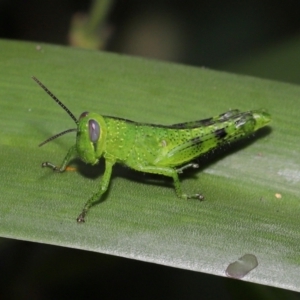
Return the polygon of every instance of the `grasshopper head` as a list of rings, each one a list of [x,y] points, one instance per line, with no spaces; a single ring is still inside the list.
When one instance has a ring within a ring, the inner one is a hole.
[[[106,124],[104,120],[100,115],[93,113],[83,112],[77,120],[73,113],[42,83],[35,77],[32,77],[35,82],[67,113],[73,120],[77,124],[77,129],[75,128],[66,130],[51,137],[38,145],[41,146],[67,133],[77,131],[77,137],[76,146],[78,155],[84,162],[92,164],[96,164],[99,160],[103,153],[106,135]]]
[[[76,145],[78,154],[80,158],[86,163],[93,164],[91,165],[97,164],[103,153],[104,149],[104,145],[106,134],[106,125],[104,119],[100,115],[93,113],[83,112],[79,118],[78,122],[77,135]]]

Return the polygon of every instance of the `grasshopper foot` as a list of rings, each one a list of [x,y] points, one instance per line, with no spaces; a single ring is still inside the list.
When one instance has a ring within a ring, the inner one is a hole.
[[[198,193],[199,194],[190,195],[192,196],[187,196],[187,199],[196,199],[202,201],[204,200],[204,196],[203,195]]]
[[[57,171],[60,169],[53,164],[49,162],[43,162],[41,166],[44,167],[48,167],[52,169],[53,171]]]
[[[182,194],[181,198],[182,198],[186,200],[191,199],[196,199],[201,201],[204,200],[204,196],[203,195],[198,193],[199,194],[190,195]]]
[[[83,210],[79,215],[77,218],[77,223],[84,223],[85,222],[85,218],[87,211],[88,210],[84,209]]]

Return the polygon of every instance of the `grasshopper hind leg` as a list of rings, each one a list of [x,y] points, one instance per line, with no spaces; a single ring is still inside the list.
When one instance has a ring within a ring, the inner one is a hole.
[[[194,169],[199,168],[199,164],[195,163],[191,163],[184,165],[181,167],[176,169],[176,172],[179,174],[183,173],[183,171],[189,168],[193,168]],[[188,195],[182,194],[181,197],[180,197],[177,192],[177,195],[181,198],[189,199],[193,199],[204,200],[204,196],[203,195],[199,193],[200,194]],[[173,176],[175,188],[177,191],[176,185],[179,185],[180,188],[180,183],[178,177],[177,175],[177,178],[178,180],[175,180]]]
[[[183,171],[184,170],[188,168],[196,168],[200,167],[196,164],[192,163],[187,165],[186,165],[178,169],[170,169],[174,171],[173,173],[172,171],[172,176],[174,183],[175,190],[178,197],[186,200],[188,199],[192,199],[203,200],[204,198],[204,196],[203,195],[199,193],[191,195],[189,195],[182,193],[181,185],[179,180],[178,173],[182,173]]]
[[[179,174],[183,173],[183,171],[189,168],[195,168],[193,169],[199,168],[199,164],[195,163],[190,163],[188,164],[183,166],[177,169],[176,170],[177,173]]]
[[[135,168],[136,170],[147,173],[157,174],[162,175],[173,178],[174,185],[176,193],[179,198],[187,200],[188,199],[194,199],[203,200],[204,196],[203,195],[199,193],[192,195],[188,195],[182,192],[181,185],[179,180],[178,173],[182,173],[184,169],[191,168],[199,168],[198,164],[194,163],[190,163],[186,165],[177,169],[169,167],[144,166],[139,166],[139,169]]]

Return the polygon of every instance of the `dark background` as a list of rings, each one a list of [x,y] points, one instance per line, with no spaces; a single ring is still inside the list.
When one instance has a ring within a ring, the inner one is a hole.
[[[278,49],[288,41],[300,39],[300,1],[252,0],[246,2],[229,0],[195,1],[172,1],[152,0],[134,1],[120,0],[113,3],[102,30],[106,35],[105,51],[136,55],[222,70],[230,70],[234,64],[255,57],[272,49]],[[40,244],[4,239],[0,239],[0,299],[61,299],[66,298],[145,299],[300,299],[299,293],[287,291],[220,277],[95,253]],[[75,0],[0,0],[0,38],[23,40],[68,45],[71,20],[77,12],[88,13],[92,1]],[[274,64],[277,73],[263,67],[247,72],[247,68],[240,68],[239,72],[283,81],[300,82],[300,76],[289,77],[289,71],[284,64]]]
[[[250,0],[246,2],[228,0],[224,1],[219,0],[203,1],[190,0],[180,1],[145,0],[141,1],[120,0],[118,1],[111,1],[112,5],[106,19],[105,30],[108,37],[105,50],[109,51],[150,57],[217,69],[223,69],[226,64],[237,61],[242,58],[251,56],[271,47],[275,48],[286,41],[294,37],[300,38],[300,2],[296,0],[288,0],[284,1],[276,0]],[[87,13],[91,6],[92,1],[75,0],[0,0],[0,37],[5,38],[68,45],[68,35],[72,18],[78,12]]]

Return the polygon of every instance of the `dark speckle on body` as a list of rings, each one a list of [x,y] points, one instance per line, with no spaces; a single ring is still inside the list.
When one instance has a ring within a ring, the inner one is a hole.
[[[222,139],[227,136],[227,131],[226,133],[225,128],[220,128],[222,129],[216,129],[218,130],[214,131],[214,133],[217,139]]]

